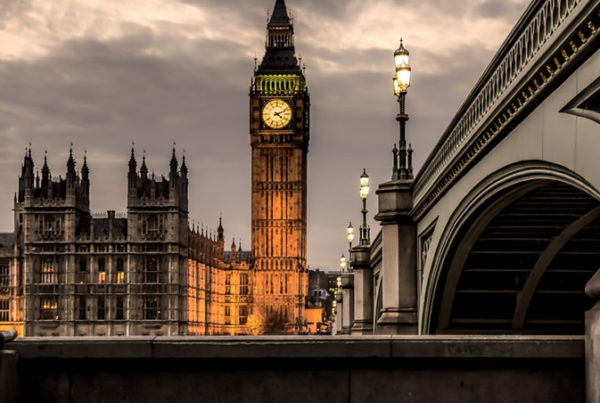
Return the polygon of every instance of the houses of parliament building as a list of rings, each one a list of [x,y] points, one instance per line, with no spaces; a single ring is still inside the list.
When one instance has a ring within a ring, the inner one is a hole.
[[[306,260],[306,193],[310,103],[304,75],[295,55],[293,29],[284,0],[277,0],[267,28],[266,52],[260,65],[255,69],[250,90],[250,143],[252,151],[252,232],[251,251],[244,251],[233,243],[226,252],[224,230],[220,217],[217,230],[212,232],[191,226],[188,217],[188,170],[184,158],[179,162],[173,148],[167,177],[158,178],[149,173],[145,158],[139,163],[132,148],[127,171],[127,215],[117,215],[113,210],[99,216],[90,214],[90,186],[88,162],[85,157],[79,171],[71,149],[65,177],[52,177],[45,157],[40,174],[36,174],[31,148],[25,153],[14,201],[14,232],[0,234],[0,329],[15,328],[24,336],[92,336],[281,334],[302,332],[305,322],[304,308],[308,291],[308,274]]]

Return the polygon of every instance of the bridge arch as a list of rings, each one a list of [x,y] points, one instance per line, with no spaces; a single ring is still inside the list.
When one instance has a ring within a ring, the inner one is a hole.
[[[478,184],[459,204],[442,231],[439,244],[432,258],[423,309],[422,333],[583,333],[583,312],[589,302],[583,292],[584,284],[600,265],[600,192],[579,175],[562,166],[542,161],[527,161],[513,164],[491,174]]]

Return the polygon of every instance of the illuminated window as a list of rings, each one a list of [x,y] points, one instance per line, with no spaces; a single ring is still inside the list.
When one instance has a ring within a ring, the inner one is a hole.
[[[225,324],[230,324],[231,322],[231,315],[230,308],[229,306],[225,306],[224,308]]]
[[[58,297],[54,296],[52,297],[45,297],[41,299],[40,304],[40,320],[59,320],[58,309]]]
[[[103,258],[99,258],[98,263],[98,283],[102,284],[106,282],[106,280],[105,259]]]
[[[97,319],[100,320],[105,320],[105,299],[102,295],[97,298]]]
[[[123,320],[124,318],[124,300],[123,296],[117,296],[116,300],[116,304],[115,319],[118,320]]]
[[[116,265],[117,267],[117,283],[122,284],[120,283],[124,283],[124,262],[123,258],[118,258],[117,261]]]
[[[285,274],[285,292],[287,295],[288,291],[288,287],[289,275],[287,274]]]
[[[230,295],[231,293],[231,274],[227,274],[225,280],[225,293],[226,295]]]
[[[280,290],[280,294],[283,294],[284,287],[283,286],[283,278],[281,277],[279,278],[280,288],[279,286]]]
[[[240,306],[239,311],[239,325],[244,325],[247,323],[248,311],[247,307],[245,306]]]
[[[7,299],[4,299],[0,300],[0,321],[7,321],[9,320],[10,306],[10,301]]]
[[[7,263],[3,263],[1,264],[0,265],[0,286],[4,287],[8,287],[10,285],[9,268],[8,264]]]
[[[246,274],[241,274],[240,277],[240,295],[248,295],[248,275]]]
[[[86,320],[87,318],[86,296],[80,296],[79,299],[79,320]]]
[[[146,263],[144,273],[144,283],[158,283],[158,258],[153,256],[148,256],[150,257],[146,257]]]
[[[53,284],[57,283],[57,273],[54,261],[47,260],[42,264],[41,282],[45,284]]]
[[[156,296],[144,296],[144,304],[143,308],[144,316],[144,320],[160,320],[160,297]]]

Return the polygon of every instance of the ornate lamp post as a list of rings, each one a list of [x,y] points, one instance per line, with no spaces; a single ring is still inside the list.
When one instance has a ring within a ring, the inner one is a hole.
[[[343,253],[340,258],[340,268],[342,272],[345,272],[347,267],[347,262],[346,258]]]
[[[352,248],[352,244],[354,237],[354,229],[351,222],[350,222],[347,228],[347,238],[349,246],[349,251],[348,266],[350,270],[351,268],[351,263],[352,259],[351,252]]]
[[[363,172],[360,177],[360,196],[362,200],[363,204],[362,213],[363,218],[363,222],[360,228],[360,245],[363,246],[370,244],[370,229],[367,224],[366,216],[368,212],[366,204],[368,195],[370,189],[369,182],[369,177],[367,174],[365,169],[363,169]]]
[[[409,51],[403,47],[403,43],[401,39],[399,48],[394,52],[395,72],[393,77],[394,93],[398,98],[400,110],[395,119],[399,122],[400,128],[400,132],[399,151],[395,145],[393,150],[394,158],[392,180],[405,179],[413,179],[412,166],[412,149],[409,144],[408,150],[406,146],[405,129],[406,122],[409,118],[405,110],[405,101],[407,90],[410,85],[411,68],[409,62]]]

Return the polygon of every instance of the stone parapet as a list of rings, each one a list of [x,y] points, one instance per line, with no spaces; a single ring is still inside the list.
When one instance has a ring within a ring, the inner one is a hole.
[[[246,402],[278,401],[294,402],[362,402],[366,401],[455,402],[473,402],[477,401],[510,403],[536,401],[551,402],[583,402],[585,398],[584,337],[562,337],[364,336],[289,336],[285,337],[174,337],[88,338],[72,337],[24,338],[6,346],[18,352],[19,401],[68,402],[195,402],[199,401]]]

